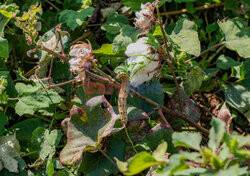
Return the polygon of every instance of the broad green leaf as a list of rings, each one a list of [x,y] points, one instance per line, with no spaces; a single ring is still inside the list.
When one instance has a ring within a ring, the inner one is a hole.
[[[164,94],[162,88],[162,86],[157,79],[152,79],[154,80],[147,82],[149,83],[142,84],[135,89],[138,92],[142,95],[158,103],[163,105],[164,101]],[[131,105],[143,110],[143,111],[147,113],[151,112],[154,108],[151,104],[149,104],[142,100],[136,97],[134,97],[128,96],[127,102]]]
[[[51,159],[48,161],[49,163],[47,167],[46,174],[47,172],[48,176],[54,176],[54,167],[52,159]]]
[[[240,73],[241,77],[239,83],[239,84],[243,86],[247,89],[250,90],[250,59],[248,59],[241,65],[240,69]]]
[[[197,28],[194,22],[187,20],[189,19],[181,18],[182,19],[178,20],[174,29],[169,37],[170,37],[172,43],[178,47],[176,48],[180,51],[183,51],[187,53],[192,55],[199,56],[201,50],[200,43],[196,29]]]
[[[36,112],[41,112],[43,115],[44,111],[51,111],[50,108],[55,109],[58,104],[63,101],[63,100],[54,89],[50,89],[42,92],[41,89],[46,88],[38,84],[34,85],[26,85],[22,83],[17,83],[16,85],[16,89],[18,93],[19,100],[15,107],[16,113],[20,116],[27,114],[33,115]]]
[[[121,28],[120,33],[120,34],[115,37],[113,43],[113,51],[115,52],[123,50],[126,50],[126,48],[128,45],[129,44],[136,41],[137,37],[140,32],[138,31],[133,27],[129,25],[125,25]]]
[[[246,58],[250,58],[250,44],[249,46],[250,40],[250,29],[247,24],[247,22],[243,21],[243,19],[236,17],[238,18],[229,19],[224,22],[219,22],[218,24],[225,36],[225,46],[229,49],[236,51],[241,57]]]
[[[202,84],[202,82],[204,78],[205,74],[203,70],[200,67],[196,66],[191,70],[191,71],[184,82],[183,83],[184,88],[185,92],[188,95],[186,96],[190,96],[193,92],[198,91]]]
[[[53,156],[53,154],[54,154],[62,136],[62,134],[60,130],[53,129],[55,130],[50,131],[47,129],[40,127],[33,131],[32,135],[32,139],[31,141],[33,146],[37,146],[36,147],[39,152],[39,158],[40,156],[41,160],[45,160],[48,156]]]
[[[217,151],[216,150],[219,146],[221,142],[226,131],[225,127],[225,123],[217,118],[213,118],[211,122],[211,125],[212,127],[209,132],[209,138],[208,147],[210,147],[213,151]]]
[[[92,51],[92,53],[99,55],[105,55],[112,56],[120,54],[117,52],[113,52],[113,44],[104,44],[101,46],[102,47],[96,50]]]
[[[237,66],[241,64],[240,62],[236,61],[230,57],[223,55],[221,55],[221,57],[220,55],[216,61],[216,67],[221,69],[223,70],[227,70],[234,66]]]
[[[209,33],[211,33],[217,30],[219,29],[217,28],[219,28],[217,23],[211,23],[213,24],[208,24],[206,27],[206,31]]]
[[[67,144],[63,149],[60,154],[60,162],[65,165],[77,165],[81,162],[82,158],[83,152],[90,151],[94,152],[99,150],[98,148],[102,141],[102,139],[108,136],[113,132],[119,131],[120,129],[114,128],[115,123],[119,118],[119,116],[115,114],[113,109],[104,96],[97,96],[92,98],[84,105],[83,109],[78,108],[75,106],[73,106],[70,112],[71,119],[65,119],[63,125],[67,130],[66,135],[67,133]]]
[[[78,174],[83,173],[86,175],[91,176],[103,176],[110,175],[112,174],[117,175],[119,171],[118,170],[104,155],[99,152],[95,153],[86,153],[83,158],[80,168],[78,171]],[[116,138],[112,138],[110,139],[109,139],[107,148],[105,152],[109,157],[113,159],[115,157],[119,159],[119,160],[123,160],[124,159],[125,151],[125,143],[121,140]]]
[[[225,99],[228,104],[234,108],[238,110],[242,113],[245,114],[249,113],[250,109],[250,90],[245,87],[244,87],[241,85],[236,84],[231,86],[226,86],[225,89]],[[249,119],[249,116],[248,117]]]
[[[165,158],[165,154],[167,147],[167,143],[165,142],[161,144],[157,148],[151,156],[151,154],[144,151],[144,152],[137,153],[136,155],[131,158],[126,162],[119,161],[117,158],[116,160],[118,167],[123,174],[126,175],[135,175],[148,168],[155,165],[159,165],[166,162]]]
[[[200,143],[202,138],[200,134],[199,133],[183,132],[174,132],[172,136],[172,140],[173,144],[177,147],[179,146],[184,147],[191,148],[196,150],[200,150]]]
[[[73,10],[64,10],[61,12],[60,13],[59,21],[63,23],[66,23],[68,27],[72,30],[73,30],[77,27],[81,26],[86,19],[88,17],[92,16],[93,12],[94,12],[94,8],[92,7],[89,8],[84,10],[80,12],[77,12]]]
[[[32,137],[32,133],[36,128],[41,127],[46,127],[46,123],[44,123],[41,119],[35,118],[30,118],[17,123],[14,125],[8,130],[13,131],[15,131],[17,139],[18,139],[20,143],[22,148],[29,147],[30,147],[31,137]]]
[[[190,176],[199,175],[206,172],[208,170],[204,168],[195,167],[191,167],[191,168],[186,169],[182,171],[175,172],[174,175],[175,176]]]
[[[136,0],[138,1],[132,0],[122,0],[122,3],[126,6],[131,8],[133,12],[140,11],[141,7],[141,4],[146,4],[148,2],[152,2],[155,0]]]
[[[157,147],[162,141],[162,140],[166,141],[168,145],[167,152],[170,153],[176,153],[178,151],[174,146],[172,142],[172,134],[173,134],[172,130],[168,129],[165,128],[167,127],[161,124],[157,124],[154,128],[151,129],[149,134],[145,135],[143,138],[143,143],[145,143],[149,146],[151,150],[155,150]]]
[[[6,116],[5,116],[3,112],[0,112],[0,136],[2,136],[4,132],[5,128],[5,124],[6,126],[8,124],[8,120]]]
[[[20,146],[18,140],[17,140],[15,135],[11,135],[9,136],[4,136],[0,137],[0,167],[0,171],[4,168],[5,168],[11,172],[19,173],[18,172],[18,161],[15,159],[13,158],[20,155]]]
[[[168,163],[167,164],[163,169],[163,170],[158,172],[156,175],[157,176],[171,176],[175,173],[178,172],[176,173],[183,171],[184,173],[185,169],[188,169],[188,167],[185,162],[185,160],[188,160],[198,162],[200,161],[200,154],[196,152],[182,152],[180,153],[171,155],[171,156]]]
[[[119,15],[119,14],[114,12],[110,14],[107,19],[106,23],[101,26],[101,29],[108,32],[108,33],[113,34],[117,34],[119,33],[121,28],[125,25],[129,25],[128,18],[123,15]]]
[[[3,38],[0,36],[0,58],[8,58],[9,56],[8,42],[7,39]]]

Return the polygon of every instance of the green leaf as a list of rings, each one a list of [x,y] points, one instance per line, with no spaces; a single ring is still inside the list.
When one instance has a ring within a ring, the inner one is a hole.
[[[196,152],[182,152],[180,153],[171,155],[171,156],[168,163],[163,169],[164,170],[160,171],[155,175],[158,176],[172,176],[174,173],[182,171],[189,168],[188,167],[187,164],[186,166],[185,160],[196,161],[194,162],[199,162],[200,154]]]
[[[5,116],[3,112],[0,112],[0,136],[2,136],[5,130],[5,125],[9,124],[8,123],[8,120],[6,116]]]
[[[98,55],[102,55],[113,56],[119,54],[118,52],[113,52],[113,44],[104,44],[101,46],[102,47],[96,50],[95,50],[91,52]]]
[[[64,10],[61,12],[60,13],[59,21],[63,23],[66,23],[68,27],[72,30],[73,30],[77,27],[81,26],[88,16],[89,17],[93,15],[94,9],[95,8],[91,7],[79,12],[77,12],[73,10]]]
[[[245,87],[244,87],[241,85],[236,84],[231,86],[226,86],[225,89],[225,101],[232,107],[238,110],[242,113],[245,114],[249,113],[250,109],[250,90]],[[248,117],[249,119],[249,116]]]
[[[113,108],[103,96],[97,96],[92,98],[84,105],[83,109],[78,108],[75,106],[73,106],[70,112],[70,119],[65,119],[63,123],[63,127],[67,129],[67,144],[63,149],[60,154],[60,162],[65,165],[78,165],[82,159],[83,152],[90,151],[94,152],[98,150],[98,147],[102,141],[102,139],[106,137],[112,133],[120,130],[120,128],[114,128],[115,123],[119,118],[119,116],[115,114]]]
[[[9,56],[8,42],[7,39],[3,38],[0,36],[0,58],[8,58]]]
[[[122,0],[122,2],[125,6],[130,7],[131,7],[131,8],[133,12],[140,11],[141,7],[141,4],[144,4],[148,2],[152,2],[155,0],[136,0],[138,1],[132,0]]]
[[[41,119],[35,118],[30,118],[17,123],[10,128],[9,130],[11,131],[15,131],[17,139],[18,139],[20,143],[22,148],[29,147],[30,147],[31,138],[32,136],[32,132],[38,127],[46,127],[46,125]]]
[[[138,92],[142,95],[158,103],[163,105],[164,101],[164,95],[161,84],[159,82],[157,79],[154,79],[148,83],[142,84],[135,89]],[[147,113],[151,112],[154,108],[151,104],[149,104],[142,100],[136,97],[134,97],[128,96],[127,100],[128,104],[129,104],[143,110],[143,111]]]
[[[206,31],[209,33],[211,33],[217,30],[218,30],[219,27],[217,23],[210,23],[212,24],[208,24],[206,27]]]
[[[227,70],[232,67],[235,66],[237,66],[241,64],[240,62],[236,61],[230,57],[224,55],[220,55],[216,61],[216,67],[221,69],[223,70]]]
[[[37,129],[33,131],[31,140],[32,144],[36,148],[35,151],[39,151],[39,156],[43,162],[48,156],[53,156],[59,143],[62,136],[62,134],[60,130],[53,129],[55,130],[50,131],[47,129],[40,127],[37,128]]]
[[[245,58],[249,58],[250,56],[250,44],[249,46],[250,40],[250,29],[247,24],[247,22],[243,21],[243,19],[237,17],[237,18],[230,19],[224,22],[219,22],[218,24],[225,36],[225,41],[226,39],[225,45],[227,48],[236,51],[241,57]]]
[[[172,134],[173,134],[172,130],[167,129],[163,128],[166,127],[161,124],[159,124],[154,127],[154,128],[150,130],[150,133],[144,136],[142,141],[145,143],[149,146],[151,150],[155,150],[157,147],[162,141],[162,140],[166,141],[168,145],[167,152],[170,153],[176,153],[178,151],[174,146],[172,142]]]
[[[178,50],[181,51],[183,51],[187,53],[192,55],[199,56],[201,50],[199,38],[196,29],[197,28],[194,22],[187,20],[189,19],[182,18],[181,19],[177,21],[173,31],[172,32],[169,36],[171,40],[169,41],[171,42],[175,45],[176,45]]]
[[[118,167],[123,174],[126,175],[135,175],[148,168],[155,165],[159,165],[166,162],[165,161],[164,158],[165,158],[165,154],[167,147],[167,143],[165,142],[161,144],[157,148],[152,155],[150,153],[144,152],[137,153],[136,155],[131,158],[126,162],[119,161],[117,158],[116,160]]]
[[[115,52],[123,50],[126,50],[126,48],[128,45],[129,44],[136,41],[137,37],[140,32],[140,31],[137,30],[133,27],[129,25],[125,25],[121,28],[120,33],[120,34],[115,37],[113,43],[113,51]]]
[[[105,31],[106,31],[111,34],[117,34],[119,33],[121,28],[125,25],[129,25],[128,18],[123,15],[119,15],[118,13],[114,12],[110,14],[107,19],[106,23],[101,26],[101,29]]]
[[[54,176],[54,166],[51,158],[49,161],[49,162],[46,172],[48,175],[49,176]]]
[[[220,145],[221,142],[226,131],[225,127],[225,123],[217,118],[213,118],[211,122],[211,125],[212,127],[209,132],[209,138],[208,147],[212,149],[215,152]]]
[[[204,78],[205,74],[203,70],[200,67],[196,66],[191,70],[191,71],[184,82],[183,83],[184,89],[188,97],[189,96],[193,93],[193,92],[198,91],[202,84],[202,82]]]
[[[99,152],[95,153],[86,153],[83,158],[81,165],[79,169],[78,174],[83,173],[86,175],[91,176],[101,176],[110,175],[112,174],[117,175],[119,171],[118,170],[104,155]],[[107,145],[106,153],[109,157],[113,159],[115,157],[119,159],[119,160],[123,160],[125,153],[125,144],[122,140],[115,138],[111,138],[108,142],[108,147]]]
[[[63,100],[58,94],[55,90],[51,89],[41,92],[43,91],[40,90],[46,88],[42,86],[37,84],[33,85],[26,85],[22,83],[17,83],[16,85],[16,89],[19,95],[19,100],[15,107],[16,113],[20,116],[27,114],[33,115],[35,112],[39,112],[44,113],[43,109],[48,111],[51,107],[54,111],[56,109],[55,105],[56,105],[63,101]],[[54,113],[50,114],[53,115],[53,114]]]
[[[11,135],[9,136],[4,136],[0,137],[0,171],[4,168],[5,168],[11,172],[19,173],[18,172],[18,161],[15,159],[13,158],[20,155],[20,146],[18,141],[15,136],[16,135]]]
[[[191,148],[196,150],[200,150],[200,143],[202,138],[200,134],[198,133],[182,132],[174,132],[172,136],[172,140],[174,145],[177,147],[179,146],[184,147]]]

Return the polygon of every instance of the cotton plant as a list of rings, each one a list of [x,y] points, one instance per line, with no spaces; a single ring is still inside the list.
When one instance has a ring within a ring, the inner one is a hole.
[[[127,46],[125,53],[129,58],[127,60],[128,69],[130,72],[130,81],[132,86],[137,87],[147,81],[151,80],[158,71],[158,70],[160,63],[159,57],[157,53],[152,53],[152,49],[151,45],[147,43],[148,38],[146,37],[142,37],[137,40],[136,43],[132,43]]]
[[[69,62],[70,66],[70,71],[78,75],[79,78],[86,76],[84,70],[88,70],[91,66],[94,59],[94,58],[91,52],[92,52],[92,47],[89,41],[89,44],[81,42],[83,43],[76,44],[72,46],[71,45],[69,56],[70,54],[70,58]]]
[[[152,3],[149,2],[145,4],[141,4],[141,9],[140,11],[135,13],[136,16],[134,24],[136,28],[137,27],[140,28],[142,31],[147,32],[150,30],[155,20],[154,12],[155,8],[158,4],[160,2],[156,1]]]

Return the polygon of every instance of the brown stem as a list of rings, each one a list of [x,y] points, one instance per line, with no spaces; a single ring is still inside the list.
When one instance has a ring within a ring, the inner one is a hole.
[[[203,10],[207,9],[212,8],[223,6],[224,6],[224,2],[220,2],[222,3],[218,3],[210,5],[205,5],[197,7],[195,7],[195,9],[196,11]],[[162,16],[167,15],[175,15],[185,13],[189,10],[185,9],[182,9],[182,10],[173,11],[169,12],[165,12],[159,14]]]
[[[38,48],[42,49],[50,53],[63,60],[64,61],[68,62],[69,59],[65,56],[63,56],[63,55],[52,50],[44,46],[38,46]]]
[[[219,42],[219,43],[201,52],[199,56],[195,56],[185,61],[185,63],[187,63],[195,59],[208,52],[211,50],[220,46],[225,43],[222,41]]]
[[[162,107],[162,110],[171,115],[177,118],[179,118],[185,121],[191,125],[192,126],[196,128],[207,136],[208,136],[209,133],[208,130],[197,124],[184,115],[178,112],[172,111],[174,110],[169,109],[166,107],[159,104],[148,98],[143,96],[139,93],[132,89],[131,88],[130,93],[139,98],[156,107]],[[122,85],[116,82],[113,82],[108,79],[90,72],[91,71],[85,70],[86,76],[92,77],[93,78],[99,81],[104,81],[102,82],[110,83],[118,87],[122,87],[120,86]],[[75,81],[75,79],[66,82],[54,85],[51,86],[45,89],[46,90],[53,87],[60,86],[65,84],[70,83]],[[56,53],[59,58],[63,57],[60,53]],[[65,60],[67,61],[70,60],[66,57],[65,56]]]
[[[165,30],[163,28],[162,20],[161,20],[159,8],[157,6],[156,8],[157,12],[159,21],[157,24],[159,24],[159,26],[160,26],[164,41],[164,44],[167,52],[168,58],[168,63],[170,67],[174,80],[177,90],[178,96],[180,107],[182,113],[184,112],[183,103],[181,98],[181,94],[178,82],[176,76],[175,71],[174,73],[173,63],[172,63],[173,61],[171,56],[169,52],[168,46],[168,42],[167,38],[165,34]]]
[[[161,107],[158,111],[159,114],[162,119],[166,125],[168,127],[173,128],[171,126],[166,119],[163,113]]]
[[[57,87],[60,86],[71,83],[76,81],[76,79],[72,79],[74,80],[70,80],[65,82],[52,85],[50,85],[46,88],[41,91],[45,91],[51,88]]]
[[[135,90],[131,89],[130,92],[133,95],[156,107],[161,107],[163,111],[177,118],[179,118],[185,121],[198,130],[206,135],[210,134],[209,133],[208,130],[202,127],[194,122],[184,115],[178,112],[176,112],[166,107],[159,104],[154,101],[143,96]],[[86,71],[86,75],[100,81],[102,81],[106,83],[110,83],[118,87],[122,87],[121,86],[120,84],[115,82],[115,83],[110,82],[110,80],[101,76],[95,74],[88,71]]]
[[[59,39],[61,46],[61,51],[63,56],[66,56],[64,51],[62,39],[60,31],[56,31],[58,32]]]
[[[91,33],[91,31],[90,31],[86,33],[85,33],[81,36],[72,42],[70,43],[70,47],[71,46],[77,43],[77,42],[82,40],[89,36]]]

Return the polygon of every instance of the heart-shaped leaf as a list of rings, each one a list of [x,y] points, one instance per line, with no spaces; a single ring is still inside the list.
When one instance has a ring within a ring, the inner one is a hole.
[[[105,98],[104,96],[97,96],[92,98],[86,103],[82,109],[75,106],[72,107],[70,114],[70,120],[65,119],[63,123],[63,127],[67,129],[67,144],[61,152],[60,157],[60,162],[65,165],[73,165],[77,166],[82,159],[83,152],[90,151],[94,152],[98,150],[101,144],[102,139],[108,136],[112,133],[121,130],[121,128],[114,128],[115,123],[119,116],[115,114],[113,108]]]

